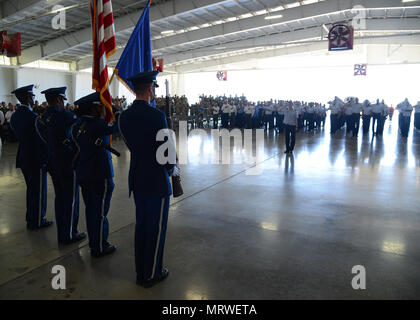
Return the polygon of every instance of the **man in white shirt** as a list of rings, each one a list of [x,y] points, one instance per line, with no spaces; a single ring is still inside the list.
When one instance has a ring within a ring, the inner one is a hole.
[[[331,112],[330,116],[331,130],[331,134],[335,134],[341,127],[342,125],[340,117],[341,109],[344,104],[338,97],[337,98],[336,96],[334,100],[329,102],[330,107],[326,111],[330,110]]]
[[[3,135],[3,126],[5,122],[5,118],[2,110],[0,110],[0,143],[4,140]]]
[[[353,98],[349,98],[347,103],[344,106],[344,111],[346,126],[346,134],[353,131],[354,129],[353,117],[352,116],[353,112],[352,108]]]
[[[223,105],[222,106],[221,110],[222,112],[221,116],[222,124],[222,128],[228,129],[229,127],[229,119],[232,106],[229,104],[227,100],[225,100]]]
[[[311,132],[313,129],[314,131],[315,115],[315,110],[314,103],[311,102],[306,108],[305,113],[307,121],[307,128],[308,132]]]
[[[387,117],[389,113],[389,109],[387,105],[383,102],[385,101],[383,99],[382,102],[380,104],[380,109],[379,107],[380,112],[380,116],[378,122],[377,130],[376,134],[380,136],[384,135],[383,134],[385,122]]]
[[[9,110],[6,112],[5,117],[5,121],[8,123],[10,123],[10,120],[14,112],[14,106],[10,105]]]
[[[255,111],[255,107],[253,104],[249,103],[245,106],[244,110],[245,118],[246,128],[249,129],[253,128],[252,122],[254,113]]]
[[[279,133],[282,133],[284,130],[284,113],[285,111],[283,107],[285,106],[285,103],[281,101],[280,100],[276,106],[275,105],[276,115],[276,126]]]
[[[288,154],[292,154],[294,149],[295,144],[296,132],[298,129],[298,115],[296,111],[295,111],[293,107],[293,104],[290,100],[287,108],[283,106],[284,110],[284,119],[285,131],[286,149],[285,153]]]
[[[5,121],[5,117],[4,116],[3,111],[0,110],[0,126],[2,126],[3,125]]]
[[[273,130],[274,126],[274,117],[273,115],[274,107],[271,102],[267,102],[265,106],[264,107],[265,114],[264,115],[265,119],[264,121],[265,125],[265,129],[266,131],[268,127],[270,131]]]
[[[298,130],[303,129],[304,127],[304,107],[301,102],[297,101],[296,101],[293,106],[293,108],[296,112],[298,117]],[[286,102],[286,106],[284,109],[285,111],[288,105]]]
[[[397,109],[398,109],[400,114],[399,117],[400,130],[401,134],[404,138],[407,138],[409,133],[410,127],[411,116],[413,109],[407,98],[402,103],[398,104]]]
[[[359,99],[357,98],[356,97],[354,101],[351,105],[352,115],[352,122],[353,126],[352,129],[353,133],[353,137],[357,137],[360,127],[360,114],[362,109],[362,105],[359,103]]]
[[[372,107],[369,101],[367,100],[365,100],[362,107],[362,111],[363,127],[363,134],[365,135],[369,133],[370,123],[371,123],[372,111]]]
[[[236,120],[237,112],[239,106],[237,106],[234,102],[230,107],[230,127],[231,129],[235,128],[236,124]]]
[[[381,114],[383,110],[383,108],[380,103],[378,98],[376,102],[376,103],[372,105],[372,119],[373,117],[372,130],[373,134],[376,134],[378,130],[378,125],[380,128],[380,124],[379,123],[381,119]],[[375,131],[375,128],[375,123],[377,123],[377,127]]]
[[[220,109],[218,105],[217,104],[213,104],[212,108],[213,120],[213,129],[218,129],[218,125]]]

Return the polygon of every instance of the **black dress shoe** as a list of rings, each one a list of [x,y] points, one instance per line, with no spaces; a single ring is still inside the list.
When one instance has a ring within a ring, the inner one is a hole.
[[[27,229],[33,231],[33,230],[37,230],[41,229],[46,228],[53,225],[53,222],[51,221],[47,221],[49,220],[44,219],[39,226],[33,226],[27,225]]]
[[[286,154],[288,154],[290,152],[287,150],[283,152]]]
[[[149,280],[145,280],[137,279],[137,285],[139,285],[145,288],[149,288],[157,284],[167,278],[169,274],[169,270],[166,268],[162,268],[162,270],[160,274]]]
[[[114,245],[109,244],[103,248],[101,252],[92,250],[91,252],[91,256],[97,258],[105,256],[110,254],[116,251],[117,247]]]
[[[87,236],[85,232],[78,232],[73,235],[72,239],[71,239],[67,241],[59,241],[60,244],[67,245],[78,242],[84,240]]]

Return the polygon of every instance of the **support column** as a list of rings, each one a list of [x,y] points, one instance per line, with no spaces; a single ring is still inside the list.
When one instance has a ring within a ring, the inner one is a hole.
[[[20,85],[20,79],[19,75],[20,69],[18,68],[13,68],[12,71],[12,77],[11,82],[12,80],[12,86],[13,90],[19,87]],[[11,102],[14,104],[18,103],[18,101],[15,95],[11,95]]]
[[[71,76],[71,86],[72,86],[68,93],[69,95],[68,100],[69,98],[69,103],[71,103],[71,104],[79,98],[77,95],[77,80],[78,76],[77,73],[72,73]]]
[[[109,87],[110,93],[113,98],[119,97],[119,83],[118,79],[114,76],[114,77]],[[113,73],[110,73],[110,78],[112,74]]]
[[[171,75],[171,95],[176,95],[180,96],[185,95],[185,75],[183,74],[173,74],[175,75]]]

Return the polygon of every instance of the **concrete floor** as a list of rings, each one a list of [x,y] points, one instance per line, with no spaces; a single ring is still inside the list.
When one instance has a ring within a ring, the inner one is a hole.
[[[420,299],[420,202],[418,198],[420,179],[420,132],[411,132],[407,142],[398,136],[396,116],[392,124],[387,122],[383,139],[368,137],[346,138],[343,130],[331,138],[327,130],[315,134],[299,133],[294,157],[284,156],[284,136],[267,135],[264,150],[263,174],[255,176],[245,175],[247,164],[217,165],[194,163],[182,167],[185,196],[172,202],[168,227],[164,260],[170,271],[169,279],[149,290],[135,285],[134,259],[134,203],[128,196],[127,179],[130,154],[121,142],[116,141],[114,146],[124,154],[114,161],[116,186],[109,215],[110,225],[110,241],[118,245],[118,250],[114,255],[99,259],[91,259],[86,242],[65,247],[57,246],[55,227],[30,233],[25,227],[25,186],[22,174],[14,168],[16,144],[4,144],[0,168],[0,299],[316,299]],[[64,265],[67,271],[67,289],[55,291],[51,287],[53,265]],[[367,275],[367,290],[353,290],[351,268],[356,265],[364,265]],[[53,219],[53,188],[49,179],[48,218]],[[188,143],[191,154],[200,149],[201,138],[197,137]],[[86,231],[83,205],[79,229]]]

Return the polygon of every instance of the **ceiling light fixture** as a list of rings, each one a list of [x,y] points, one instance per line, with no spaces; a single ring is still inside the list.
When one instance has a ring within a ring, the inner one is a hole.
[[[283,15],[269,15],[265,17],[265,20],[268,20],[279,19],[283,17]]]

